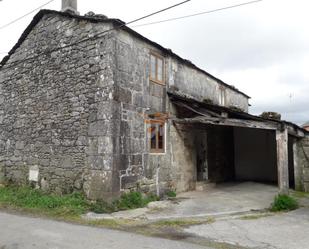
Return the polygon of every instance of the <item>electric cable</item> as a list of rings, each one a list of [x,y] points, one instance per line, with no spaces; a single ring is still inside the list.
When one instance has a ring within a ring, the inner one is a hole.
[[[8,23],[1,26],[0,25],[0,30],[5,28],[11,25],[27,16],[40,9],[54,1],[56,0],[51,0],[42,5],[29,12],[18,18],[13,20]]]
[[[6,63],[6,68],[9,68],[14,66],[20,63],[37,58],[42,55],[47,54],[53,53],[54,52],[60,50],[89,41],[90,40],[94,40],[100,38],[105,34],[109,32],[123,27],[136,22],[147,18],[154,15],[170,9],[179,6],[188,2],[192,0],[187,0],[171,6],[163,9],[144,16],[120,25],[114,28],[100,32],[96,34],[91,37],[83,39],[78,41],[64,46],[49,50],[47,50],[41,53],[31,57],[22,60],[18,60],[11,63],[9,63],[13,65],[7,65]],[[220,11],[229,9],[243,6],[256,3],[263,1],[264,0],[256,0],[233,5],[232,5],[216,9],[202,12],[180,17],[173,18],[159,21],[155,22],[132,26],[133,27],[138,27],[171,21],[202,15]],[[5,64],[1,65],[0,63],[0,70]],[[50,0],[53,1],[55,0]]]
[[[137,25],[132,26],[132,28],[146,26],[156,24],[173,21],[187,18],[212,13],[225,10],[230,9],[247,5],[252,4],[263,1],[264,0],[254,0],[256,1],[252,1],[230,6],[220,8],[207,11],[197,13],[189,15],[178,17],[162,20],[148,23]]]
[[[47,54],[49,54],[59,50],[62,50],[66,48],[86,42],[90,40],[94,40],[100,38],[105,34],[109,32],[123,27],[127,25],[127,24],[131,24],[154,15],[170,9],[179,6],[188,2],[192,0],[187,0],[179,3],[152,13],[131,21],[127,23],[123,23],[120,25],[114,28],[100,32],[92,36],[64,46],[49,50],[45,50],[45,51],[34,56],[21,60],[17,60],[9,64],[2,64],[0,63],[0,69],[5,65],[6,65],[6,68],[10,68],[20,63],[37,58],[42,55]],[[55,0],[50,0],[53,1]]]

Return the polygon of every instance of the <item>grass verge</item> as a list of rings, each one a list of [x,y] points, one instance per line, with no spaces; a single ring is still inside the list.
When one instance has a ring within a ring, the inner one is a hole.
[[[34,189],[27,187],[19,187],[7,186],[0,188],[0,207],[5,208],[21,209],[25,211],[29,211],[32,213],[38,213],[45,214],[51,216],[77,216],[82,214],[89,210],[90,205],[86,199],[79,193],[75,193],[68,195],[60,196],[52,194],[46,194],[39,190]]]
[[[309,198],[309,193],[297,191],[293,191],[292,194],[293,197],[298,198]]]
[[[244,220],[256,220],[261,218],[270,217],[268,216],[272,216],[275,214],[267,213],[262,213],[260,214],[245,215],[240,217],[239,218],[239,219]]]
[[[202,218],[198,219],[179,219],[161,220],[151,224],[154,226],[161,227],[167,227],[182,228],[195,225],[204,224],[209,224],[215,222],[215,219],[213,218]]]
[[[157,197],[153,195],[145,196],[138,192],[132,192],[124,194],[118,199],[111,203],[109,203],[102,201],[92,202],[88,201],[82,193],[74,193],[66,195],[59,195],[46,193],[40,190],[27,187],[5,186],[0,187],[0,207],[2,208],[27,211],[27,212],[41,214],[58,217],[77,217],[85,213],[90,211],[98,213],[109,213],[121,210],[125,210],[143,207],[147,205],[149,202],[157,200]]]

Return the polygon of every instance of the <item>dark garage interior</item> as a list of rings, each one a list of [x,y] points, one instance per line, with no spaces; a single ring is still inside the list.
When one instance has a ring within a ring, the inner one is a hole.
[[[207,149],[197,149],[197,180],[206,180],[201,178],[202,165],[206,165],[207,169],[207,182],[219,183],[234,181],[251,181],[276,184],[278,176],[276,163],[277,159],[276,150],[276,142],[275,131],[257,129],[222,126],[207,126]],[[205,158],[208,162],[205,164],[201,159]],[[199,154],[207,152],[206,156]],[[201,135],[196,138],[200,139]],[[200,141],[198,145],[202,145]]]

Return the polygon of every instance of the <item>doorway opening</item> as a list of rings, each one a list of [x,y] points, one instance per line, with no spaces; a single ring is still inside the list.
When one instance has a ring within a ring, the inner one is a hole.
[[[222,126],[205,126],[205,134],[199,133],[196,137],[196,166],[197,182],[213,183],[234,182],[249,182],[247,181],[264,183],[277,184],[278,180],[277,166],[276,137],[275,131],[259,129]]]

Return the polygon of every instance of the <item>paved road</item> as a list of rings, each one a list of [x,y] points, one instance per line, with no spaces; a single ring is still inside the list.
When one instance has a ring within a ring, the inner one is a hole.
[[[185,229],[186,232],[192,233],[219,242],[225,242],[251,248],[272,249],[309,249],[309,208],[302,208],[292,212],[284,213],[280,213],[272,216],[249,220],[237,219],[227,219],[218,221],[212,224],[208,224],[195,226]]]
[[[197,245],[163,239],[146,237],[138,235],[119,231],[76,225],[37,218],[33,218],[8,214],[0,212],[0,249],[117,249],[159,249],[200,249],[204,248]]]

